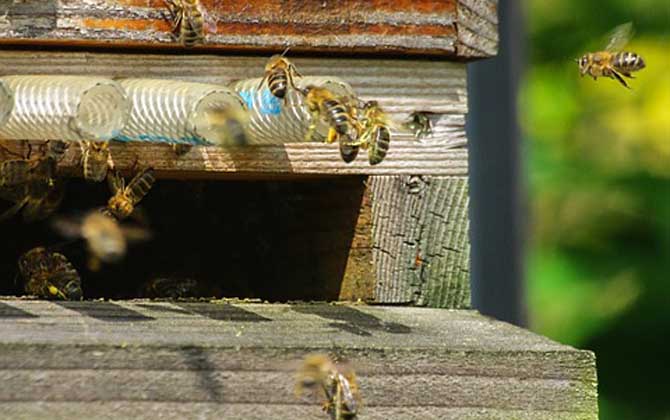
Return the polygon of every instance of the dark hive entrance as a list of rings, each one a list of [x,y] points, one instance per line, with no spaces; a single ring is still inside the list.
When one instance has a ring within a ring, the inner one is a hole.
[[[57,250],[67,256],[81,274],[85,298],[107,298],[122,299],[143,297],[143,284],[155,278],[191,279],[197,281],[196,296],[258,298],[273,301],[300,300],[334,300],[338,297],[364,191],[364,177],[294,181],[188,181],[158,180],[141,205],[153,237],[150,241],[132,245],[126,257],[121,263],[103,266],[97,273],[87,270],[87,256],[83,242],[64,244]],[[63,244],[65,240],[50,229],[49,221],[27,224],[17,217],[0,225],[0,294],[22,294],[21,280],[15,285],[18,255],[34,247]],[[106,202],[109,193],[105,184],[90,184],[78,179],[69,180],[65,199],[57,215],[81,214]]]

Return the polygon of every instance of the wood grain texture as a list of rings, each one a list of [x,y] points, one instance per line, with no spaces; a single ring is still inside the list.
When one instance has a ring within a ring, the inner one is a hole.
[[[223,2],[212,0],[201,0],[202,4],[217,28],[206,35],[206,44],[196,48],[206,50],[228,49],[265,50],[282,50],[289,46],[295,51],[361,53],[427,54],[462,59],[470,59],[495,54],[496,38],[491,39],[489,25],[481,25],[487,19],[494,24],[497,2],[482,0],[453,0],[373,1],[359,0],[335,1],[310,0],[277,2],[273,0],[263,0],[251,2]],[[4,16],[0,24],[0,42],[8,44],[53,45],[71,45],[103,47],[181,48],[171,35],[168,16],[161,0],[99,0],[94,2],[78,0],[24,0],[20,2],[3,2]]]
[[[435,177],[405,176],[389,177],[373,176],[369,181],[372,198],[372,230],[373,243],[372,256],[377,280],[373,301],[381,303],[401,303],[444,308],[466,308],[470,306],[469,259],[468,183],[466,177]]]
[[[465,64],[414,60],[328,59],[302,58],[294,61],[302,73],[312,75],[330,75],[342,78],[350,83],[357,94],[364,100],[377,100],[395,121],[403,121],[413,110],[429,112],[434,123],[433,134],[418,141],[405,135],[394,135],[387,158],[380,165],[370,166],[364,152],[350,165],[342,162],[336,145],[302,143],[237,149],[198,148],[178,159],[169,147],[149,145],[114,146],[113,157],[121,168],[126,168],[138,157],[141,162],[150,162],[162,177],[223,177],[232,175],[371,174],[385,175],[404,174],[467,175],[467,160],[465,128],[465,115],[467,111]],[[235,80],[261,76],[266,57],[222,57],[190,55],[105,54],[14,51],[0,51],[4,74],[84,74],[117,78],[126,77],[168,78],[226,85]],[[63,166],[74,174],[79,153],[73,147]]]
[[[360,418],[429,419],[598,419],[594,353],[572,349],[512,326],[485,318],[473,312],[410,308],[315,304],[273,305],[228,303],[146,302],[138,301],[55,303],[18,300],[0,300],[0,378],[5,386],[0,389],[0,406],[14,418],[73,418],[86,413],[94,418],[155,418],[158,412],[174,419],[181,415],[249,419],[325,419],[317,403],[306,397],[297,400],[293,393],[293,372],[304,354],[319,351],[350,362],[358,374],[364,406]]]

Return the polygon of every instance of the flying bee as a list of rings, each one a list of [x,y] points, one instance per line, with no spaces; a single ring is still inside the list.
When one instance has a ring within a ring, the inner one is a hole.
[[[107,206],[102,212],[112,216],[118,220],[122,220],[130,216],[135,209],[135,207],[144,197],[149,191],[155,181],[154,173],[152,168],[147,168],[136,174],[126,186],[124,178],[119,173],[109,174],[107,178],[110,189],[113,195],[109,200]]]
[[[79,145],[81,149],[81,163],[84,179],[94,182],[100,182],[105,179],[110,168],[114,169],[114,164],[111,155],[108,141],[80,141]]]
[[[143,289],[143,296],[149,298],[164,298],[177,299],[191,297],[195,297],[198,285],[197,281],[189,278],[171,277],[159,277],[150,280],[145,285]]]
[[[608,44],[603,51],[585,54],[580,59],[576,60],[579,64],[580,74],[582,77],[588,73],[595,80],[599,77],[608,77],[618,80],[624,87],[630,88],[622,76],[629,78],[634,78],[631,73],[645,68],[646,64],[641,56],[633,52],[621,51],[633,35],[633,24],[629,22],[618,26],[610,33]]]
[[[297,70],[294,64],[284,57],[285,52],[280,55],[275,55],[270,58],[265,67],[265,77],[261,80],[259,88],[266,82],[272,95],[280,99],[286,99],[287,88],[290,87],[295,90],[298,90],[295,84],[295,79],[302,76]]]
[[[42,157],[33,162],[29,162],[29,169],[26,181],[3,190],[0,195],[3,198],[16,203],[0,216],[0,221],[8,219],[22,210],[24,221],[31,222],[44,219],[54,212],[59,206],[64,196],[64,182],[55,177],[56,169],[56,161],[50,157]],[[14,169],[21,168],[20,172],[24,171],[25,164],[19,164]],[[25,177],[22,172],[17,178],[21,179]]]
[[[358,412],[359,398],[357,382],[353,371],[342,372],[331,360],[327,355],[321,354],[307,355],[297,373],[296,382],[296,392],[299,397],[304,390],[317,388],[317,392],[325,398],[323,409],[330,415],[332,420],[339,420],[356,419]]]
[[[181,143],[177,143],[179,144],[172,144],[171,146],[174,152],[177,156],[181,156],[187,153],[192,149],[193,145],[189,144]]]
[[[49,251],[43,247],[38,247],[30,250],[20,257],[18,263],[20,275],[25,279],[25,291],[30,294],[49,299],[80,300],[82,296],[81,280],[77,271],[63,254]]]
[[[363,148],[367,148],[369,161],[371,165],[375,165],[381,162],[385,157],[389,149],[391,137],[389,127],[391,123],[387,116],[376,101],[370,101],[363,104],[362,114],[359,125],[360,132],[358,141]]]
[[[311,115],[311,122],[306,134],[306,140],[311,141],[316,130],[318,121],[325,121],[329,126],[326,143],[332,143],[339,140],[341,154],[344,161],[348,163],[354,159],[357,153],[356,139],[351,137],[355,134],[352,112],[353,107],[348,104],[348,99],[341,100],[334,95],[331,91],[325,88],[309,85],[302,92],[305,98],[305,103]]]
[[[216,25],[210,18],[198,0],[163,0],[170,13],[172,24],[172,32],[177,39],[185,47],[189,48],[201,43],[205,43],[205,32],[216,32]]]
[[[90,211],[82,219],[59,217],[52,222],[52,227],[68,238],[82,238],[86,241],[89,254],[88,268],[92,271],[98,271],[102,263],[114,263],[119,261],[125,256],[127,248],[129,242],[149,239],[150,235],[146,229],[121,225],[113,218],[96,211]]]

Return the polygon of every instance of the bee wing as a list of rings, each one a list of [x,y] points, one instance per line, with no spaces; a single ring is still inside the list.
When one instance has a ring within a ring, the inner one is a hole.
[[[45,219],[50,215],[55,212],[60,205],[64,197],[65,187],[65,183],[57,179],[56,179],[53,187],[49,191],[45,197],[41,199],[29,199],[23,211],[23,217],[26,222],[32,222]]]
[[[151,233],[148,229],[137,226],[120,226],[124,236],[128,242],[134,242],[145,241],[151,239]]]
[[[203,26],[205,34],[208,33],[217,33],[217,22],[213,15],[209,13],[203,5],[199,2],[198,7],[200,12],[202,16],[203,22]],[[188,23],[193,24],[191,21]]]
[[[64,217],[63,216],[54,218],[51,222],[51,227],[55,230],[61,235],[68,238],[73,238],[80,237],[82,229],[81,228],[81,217]]]
[[[627,22],[616,27],[607,35],[608,43],[604,50],[611,52],[616,52],[621,50],[628,42],[632,37],[634,33],[633,23]]]
[[[26,182],[29,177],[31,169],[31,165],[29,161],[21,159],[19,160],[10,160],[3,162],[0,166],[0,177],[3,181],[4,185],[15,185]]]
[[[116,171],[109,171],[107,175],[108,185],[112,194],[114,195],[121,191],[125,189],[125,182],[122,176]]]
[[[126,193],[132,202],[136,205],[146,195],[151,188],[155,180],[153,168],[147,168],[135,175],[126,188]]]

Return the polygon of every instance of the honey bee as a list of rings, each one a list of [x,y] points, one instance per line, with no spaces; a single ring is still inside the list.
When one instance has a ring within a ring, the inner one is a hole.
[[[389,128],[390,122],[387,116],[376,101],[370,101],[363,104],[362,115],[358,124],[360,132],[358,141],[363,149],[367,148],[369,161],[371,165],[375,165],[383,161],[389,149],[391,136]]]
[[[88,267],[92,271],[98,271],[102,263],[114,263],[119,261],[125,256],[128,242],[130,242],[149,239],[150,235],[146,229],[121,225],[113,218],[96,211],[90,211],[82,219],[59,217],[52,222],[52,226],[65,237],[74,238],[80,237],[86,241],[89,253]]]
[[[595,80],[599,77],[608,77],[618,80],[624,87],[630,88],[622,76],[629,78],[634,78],[631,73],[645,68],[646,64],[641,56],[633,52],[620,51],[628,42],[633,33],[633,27],[631,22],[617,26],[612,32],[609,37],[609,42],[603,51],[585,54],[580,59],[576,60],[579,64],[580,74],[582,77],[588,73]]]
[[[410,115],[407,121],[401,125],[407,130],[412,132],[417,140],[423,137],[426,137],[432,134],[432,124],[427,112],[413,111]]]
[[[54,160],[56,162],[60,162],[69,148],[70,144],[67,142],[59,140],[48,140],[45,145],[46,149],[44,153],[45,158]]]
[[[64,255],[56,252],[52,252],[43,247],[38,247],[32,249],[21,256],[18,261],[19,271],[22,276],[26,281],[25,286],[25,291],[30,294],[49,299],[80,300],[82,296],[81,280],[77,271]]]
[[[0,197],[16,203],[0,216],[0,221],[5,220],[22,211],[25,222],[31,222],[44,219],[54,212],[59,206],[64,196],[64,182],[56,177],[56,161],[50,157],[42,157],[33,162],[27,161],[28,170],[26,175],[26,163],[13,163],[7,166],[3,165],[3,170],[8,170],[9,176],[3,175],[4,180],[17,183],[0,191]]]
[[[106,177],[109,169],[114,167],[114,164],[112,160],[108,141],[99,142],[95,141],[80,141],[79,145],[81,149],[81,164],[84,178],[88,181],[97,182],[103,181]]]
[[[2,162],[0,165],[0,188],[11,187],[25,183],[29,180],[31,165],[29,161],[24,159],[16,159]]]
[[[272,95],[280,99],[285,99],[287,91],[289,86],[295,90],[297,90],[295,83],[295,78],[302,77],[293,64],[289,60],[284,57],[285,51],[280,55],[275,55],[270,58],[265,67],[265,75],[259,87],[266,83]]]
[[[189,297],[195,297],[198,285],[197,281],[189,278],[169,277],[160,277],[152,279],[145,284],[143,292],[144,296],[148,298],[164,298],[177,299]]]
[[[152,168],[147,168],[135,175],[126,187],[124,178],[120,174],[116,172],[112,175],[108,173],[108,184],[113,195],[109,200],[107,206],[102,212],[112,216],[118,220],[122,220],[130,216],[133,212],[136,206],[144,197],[149,191],[155,181],[154,173]]]
[[[167,7],[170,13],[172,22],[172,32],[178,40],[185,47],[189,48],[201,43],[205,43],[205,32],[216,32],[216,25],[211,20],[206,12],[198,0],[164,0],[164,3]]]
[[[319,120],[325,121],[329,126],[326,143],[332,143],[339,140],[341,154],[344,161],[348,163],[352,161],[356,156],[358,147],[355,139],[351,136],[356,134],[355,133],[352,111],[353,107],[349,104],[350,100],[346,98],[342,99],[337,98],[332,92],[325,88],[310,85],[302,91],[305,98],[306,105],[311,115],[311,122],[306,134],[306,140],[311,141],[314,135]]]
[[[343,372],[335,365],[327,355],[319,354],[307,355],[297,374],[296,392],[299,397],[304,390],[317,388],[319,392],[326,400],[323,406],[324,411],[328,413],[333,420],[355,419],[357,417],[359,401],[358,388],[354,371]]]
[[[179,144],[172,144],[171,146],[174,152],[177,156],[181,156],[187,153],[192,149],[193,145],[189,144],[181,143],[177,143]]]

